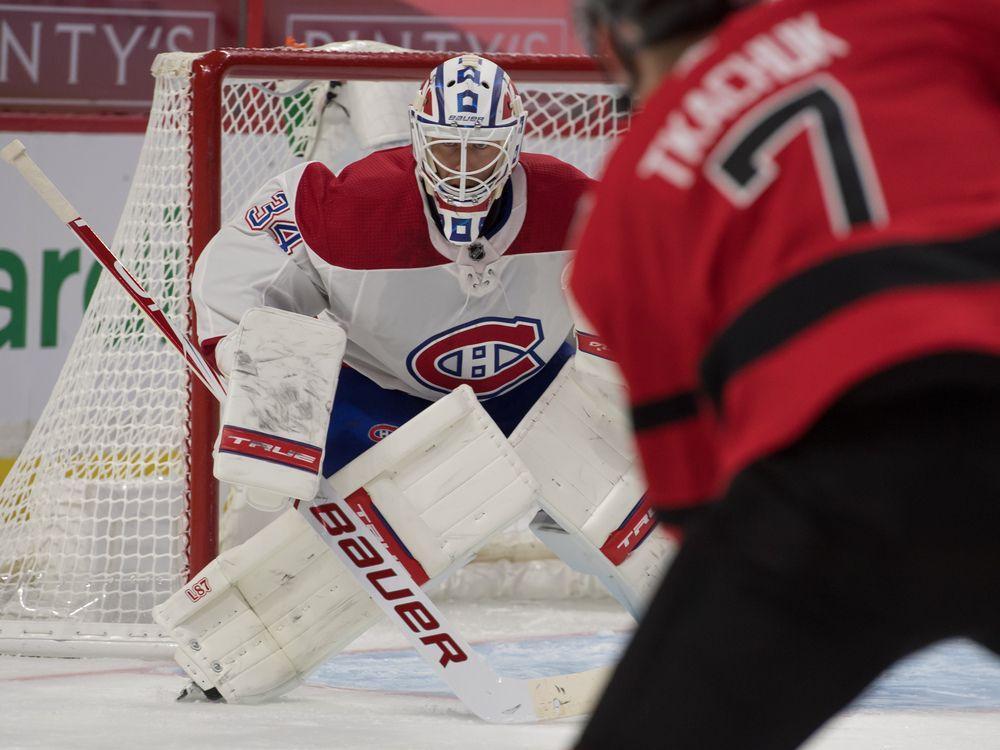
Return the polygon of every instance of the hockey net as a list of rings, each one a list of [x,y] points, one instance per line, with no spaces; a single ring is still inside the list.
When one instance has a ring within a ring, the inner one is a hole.
[[[51,397],[30,438],[0,490],[0,652],[47,654],[127,653],[162,654],[170,647],[151,620],[150,611],[218,553],[220,516],[224,536],[240,536],[240,502],[212,479],[210,450],[217,424],[212,398],[190,379],[182,361],[115,283],[105,276],[99,283]],[[192,330],[189,279],[193,259],[225,218],[231,217],[266,179],[306,159],[322,159],[336,170],[371,150],[407,142],[406,109],[420,79],[447,56],[435,53],[375,51],[362,42],[331,50],[225,50],[202,54],[172,53],[159,56],[154,66],[155,95],[137,170],[111,246],[171,318]],[[553,154],[594,176],[613,138],[627,126],[627,114],[586,58],[500,55],[493,58],[513,76],[529,113],[524,150]],[[522,523],[490,546],[444,593],[456,596],[561,596],[594,593],[597,586],[549,563]],[[64,186],[69,197],[86,186]]]

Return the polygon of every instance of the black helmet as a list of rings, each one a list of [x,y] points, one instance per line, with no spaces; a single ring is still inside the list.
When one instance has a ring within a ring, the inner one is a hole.
[[[633,50],[664,41],[674,36],[707,30],[718,24],[726,15],[740,7],[751,4],[755,0],[579,0],[581,24],[586,38],[590,37],[594,26],[607,25],[625,48]],[[621,29],[623,23],[635,29],[631,34],[625,34],[623,39],[614,29]]]
[[[577,26],[589,53],[615,58],[634,83],[636,73],[633,59],[637,50],[666,41],[673,37],[707,31],[720,23],[727,14],[758,0],[577,0]]]

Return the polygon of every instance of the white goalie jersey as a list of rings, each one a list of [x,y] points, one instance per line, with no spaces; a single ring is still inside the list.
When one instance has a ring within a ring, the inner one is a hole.
[[[591,181],[579,171],[552,157],[524,154],[489,217],[484,234],[477,242],[464,248],[447,242],[438,230],[434,211],[417,183],[411,148],[406,147],[373,153],[335,175],[318,161],[301,164],[264,184],[241,215],[232,218],[208,245],[196,264],[193,288],[200,342],[210,355],[219,339],[235,329],[245,310],[260,305],[332,319],[345,329],[348,339],[344,362],[380,386],[434,401],[463,383],[469,386],[483,400],[505,393],[531,377],[552,358],[569,335],[573,323],[560,289],[560,278],[568,258],[564,240],[578,200]]]

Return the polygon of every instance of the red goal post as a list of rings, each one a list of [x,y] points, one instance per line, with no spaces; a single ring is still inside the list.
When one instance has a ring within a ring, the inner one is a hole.
[[[217,554],[220,534],[219,490],[212,475],[211,450],[218,426],[215,400],[148,328],[122,292],[104,278],[98,286],[50,401],[0,492],[0,652],[59,653],[159,650],[165,643],[150,619],[149,611]],[[347,43],[347,51],[222,49],[200,54],[172,53],[159,56],[153,67],[156,91],[140,159],[112,247],[172,318],[194,333],[189,274],[200,251],[219,228],[265,180],[307,158],[323,158],[335,169],[370,149],[399,144],[408,136],[398,120],[421,79],[453,53],[364,51],[365,43]],[[529,111],[524,150],[550,152],[594,175],[614,137],[628,125],[628,115],[590,58],[576,56],[490,54],[513,77]]]
[[[194,260],[221,225],[222,129],[219,125],[224,119],[222,86],[226,78],[312,80],[419,81],[426,77],[433,68],[456,53],[417,52],[337,52],[313,50],[270,49],[221,49],[202,55],[192,66],[192,256]],[[217,430],[215,401],[199,382],[192,393],[192,488],[201,500],[192,505],[191,568],[194,572],[215,557],[217,506],[214,498],[216,491],[211,473],[211,445]],[[592,58],[575,55],[492,54],[489,58],[505,69],[518,86],[528,90],[531,83],[560,84],[605,83],[604,75]]]

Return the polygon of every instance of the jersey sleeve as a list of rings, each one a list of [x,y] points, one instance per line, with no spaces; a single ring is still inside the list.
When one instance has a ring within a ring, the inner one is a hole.
[[[640,192],[628,182],[616,188],[614,178],[602,185],[577,242],[577,254],[571,270],[570,285],[573,296],[620,367],[628,383],[633,425],[650,487],[659,488],[651,501],[659,507],[683,507],[700,503],[714,496],[716,475],[713,419],[698,388],[698,323],[671,312],[688,307],[681,300],[693,288],[677,275],[663,276],[662,267],[681,268],[679,248],[671,249],[669,227],[651,223],[647,216],[664,214],[636,204],[652,201],[654,209],[659,196]],[[659,303],[652,306],[657,320],[650,320],[650,299]]]
[[[192,282],[192,293],[197,317],[199,342],[209,355],[219,339],[235,329],[245,311],[256,306],[266,306],[313,316],[328,308],[327,300],[318,274],[310,259],[294,210],[298,196],[300,179],[308,164],[296,167],[270,180],[261,187],[240,213],[229,220],[208,244],[196,262]]]

